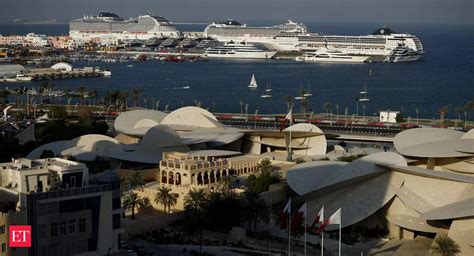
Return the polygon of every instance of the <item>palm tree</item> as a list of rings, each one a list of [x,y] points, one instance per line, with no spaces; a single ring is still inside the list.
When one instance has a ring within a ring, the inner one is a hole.
[[[132,91],[132,96],[133,106],[136,107],[137,107],[137,103],[138,103],[138,107],[140,106],[141,96],[142,91],[143,93],[143,89],[141,88],[134,88]]]
[[[470,101],[468,101],[464,106],[464,107],[468,112],[468,119],[471,120],[471,111],[474,110],[474,102]]]
[[[10,93],[10,91],[6,89],[4,89],[0,91],[0,99],[2,99],[2,103],[5,104],[6,104],[8,97]]]
[[[81,85],[78,90],[79,90],[80,98],[80,105],[82,106],[84,103],[84,97],[86,93],[86,89],[84,85]]]
[[[141,188],[139,189],[143,191],[143,186],[146,184],[141,176],[140,172],[136,171],[132,171],[132,172],[127,178],[127,182],[132,189]]]
[[[294,99],[292,96],[288,95],[284,97],[284,99],[287,104],[287,112],[289,112],[290,108],[293,103],[293,99]]]
[[[98,95],[98,91],[96,89],[92,90],[91,92],[89,92],[88,96],[92,98],[93,98],[93,106],[97,105],[96,104],[97,97]]]
[[[172,206],[173,207],[177,202],[177,195],[172,193],[172,189],[168,187],[161,187],[157,188],[157,194],[156,192],[154,201],[159,204],[162,204],[164,207],[164,211],[166,212],[170,212]],[[168,211],[166,210],[168,207]]]
[[[266,204],[264,200],[260,197],[258,193],[249,191],[246,191],[243,196],[244,206],[245,212],[244,217],[245,215],[245,220],[248,224],[250,230],[256,231],[257,225],[261,222],[268,223],[269,219],[270,219],[268,206]]]
[[[267,172],[267,171],[269,172],[273,170],[273,169],[270,159],[266,158],[262,160],[261,161],[258,165],[258,170],[263,173],[263,172]]]
[[[329,112],[331,108],[331,103],[329,102],[325,102],[323,105],[324,108],[326,112],[326,114],[329,114]]]
[[[137,208],[145,205],[145,203],[144,199],[137,195],[139,194],[131,192],[127,194],[127,195],[125,198],[123,203],[126,209],[131,209],[132,212],[131,219],[134,219],[135,217],[135,209]]]
[[[184,203],[185,209],[194,211],[201,210],[203,209],[207,200],[206,195],[203,188],[196,190],[197,189],[190,190],[184,199]]]
[[[442,125],[443,124],[447,114],[449,112],[449,108],[446,104],[445,106],[439,109],[438,111],[440,115],[440,119]]]
[[[443,256],[453,256],[457,255],[460,251],[460,246],[452,239],[446,235],[440,235],[434,240],[435,244],[432,248],[432,250],[436,253],[440,254]]]

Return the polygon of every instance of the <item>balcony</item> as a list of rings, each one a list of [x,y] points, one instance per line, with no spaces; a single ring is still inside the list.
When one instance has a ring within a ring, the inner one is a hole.
[[[76,188],[70,189],[62,189],[53,191],[37,193],[29,194],[28,197],[33,196],[38,200],[55,199],[53,198],[69,197],[82,195],[94,193],[98,193],[112,190],[112,186],[109,184],[105,184],[103,185],[93,186]]]

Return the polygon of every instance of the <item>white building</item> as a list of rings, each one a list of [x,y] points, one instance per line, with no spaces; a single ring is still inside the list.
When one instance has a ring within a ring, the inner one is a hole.
[[[401,114],[400,113],[399,111],[392,111],[389,110],[385,111],[380,111],[379,117],[379,121],[381,122],[392,123],[397,123],[397,116]]]
[[[115,252],[119,250],[120,233],[122,232],[120,221],[122,210],[120,204],[120,194],[118,190],[118,202],[115,194],[120,186],[111,181],[101,182],[97,178],[95,184],[90,184],[88,169],[84,164],[57,158],[49,158],[40,160],[18,159],[12,162],[0,164],[1,175],[0,202],[1,211],[0,220],[0,225],[5,232],[0,234],[0,241],[3,253],[7,255],[42,255],[46,256],[81,255],[105,255],[108,251]],[[32,248],[17,248],[13,249],[8,246],[8,233],[9,225],[13,223],[17,225],[30,225],[32,232]]]

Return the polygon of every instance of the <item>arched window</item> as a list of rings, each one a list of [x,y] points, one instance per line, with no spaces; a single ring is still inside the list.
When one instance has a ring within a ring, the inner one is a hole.
[[[174,184],[178,185],[181,185],[181,174],[180,173],[176,173],[176,183]]]
[[[162,171],[161,174],[161,182],[165,184],[167,183],[167,173],[166,171]]]
[[[170,184],[174,184],[174,176],[173,172],[170,171],[169,174],[169,178],[168,183]]]

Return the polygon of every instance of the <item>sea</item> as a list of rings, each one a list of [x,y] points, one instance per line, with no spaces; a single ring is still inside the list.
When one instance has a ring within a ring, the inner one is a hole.
[[[91,90],[95,89],[99,91],[99,98],[104,96],[108,90],[121,90],[130,91],[135,88],[142,88],[142,106],[152,107],[151,102],[159,100],[161,111],[167,104],[169,110],[188,105],[195,105],[197,101],[214,112],[240,113],[242,106],[248,105],[248,114],[284,114],[287,110],[286,96],[297,96],[302,88],[314,95],[309,97],[307,110],[316,113],[325,112],[324,104],[330,103],[333,112],[353,114],[359,109],[359,114],[375,115],[382,110],[400,111],[407,117],[415,118],[417,109],[421,118],[439,118],[439,108],[449,106],[448,118],[458,117],[459,109],[469,101],[474,101],[474,25],[406,24],[390,24],[394,31],[413,34],[419,37],[426,52],[424,59],[420,61],[407,63],[333,64],[302,63],[285,60],[239,61],[216,60],[178,63],[155,61],[137,62],[133,64],[133,68],[127,67],[127,63],[92,63],[80,62],[74,63],[74,67],[97,66],[110,69],[113,75],[109,78],[93,78],[56,80],[52,81],[57,89],[76,89],[82,85]],[[351,35],[370,34],[382,24],[354,23],[306,23],[311,31],[327,34],[344,34]],[[0,34],[25,34],[31,32],[52,35],[63,35],[68,33],[68,24],[26,24],[2,24],[0,28]],[[178,24],[178,28],[184,31],[203,31],[205,24]],[[365,83],[370,101],[357,104],[356,99],[364,89]],[[42,82],[32,82],[19,84],[0,84],[0,88],[20,86],[35,87]],[[247,87],[254,73],[258,83],[258,89],[252,90]],[[261,98],[269,84],[272,89],[272,98]],[[270,23],[252,23],[252,25],[265,25],[278,24],[278,22]],[[295,99],[295,113],[300,110],[299,102]],[[179,89],[188,85],[190,89]]]

